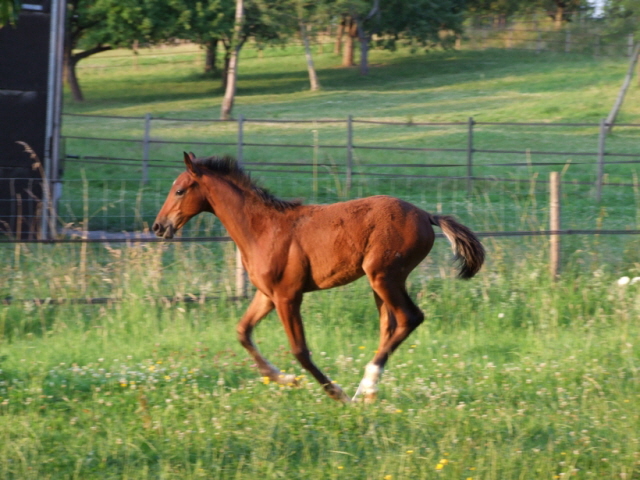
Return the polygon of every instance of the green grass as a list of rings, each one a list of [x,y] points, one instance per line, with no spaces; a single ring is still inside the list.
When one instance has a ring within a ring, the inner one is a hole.
[[[232,478],[357,479],[640,479],[639,354],[640,282],[619,285],[619,277],[640,277],[636,236],[563,236],[562,275],[556,283],[548,279],[547,238],[484,238],[488,262],[475,280],[455,281],[447,241],[438,238],[431,254],[410,277],[409,289],[427,320],[390,359],[376,404],[342,406],[329,399],[314,381],[304,378],[300,389],[265,384],[235,338],[235,326],[248,302],[233,302],[235,252],[231,243],[1,245],[0,297],[12,300],[0,307],[0,479]],[[596,121],[607,113],[626,68],[624,61],[595,61],[589,57],[503,52],[434,52],[425,56],[372,52],[373,73],[364,79],[328,53],[317,58],[323,92],[307,93],[303,60],[276,49],[277,59],[243,58],[235,113],[264,119],[373,118],[400,121],[538,121]],[[399,195],[429,210],[454,214],[476,231],[547,229],[548,217],[547,168],[481,167],[497,159],[477,154],[479,173],[526,180],[512,183],[478,181],[468,196],[465,181],[400,177],[397,173],[426,173],[420,166],[375,171],[396,176],[372,176],[373,163],[465,162],[460,154],[403,154],[356,149],[356,175],[350,193],[344,187],[344,152],[320,148],[318,175],[265,173],[260,161],[310,161],[312,150],[246,148],[245,156],[255,177],[279,196],[325,202],[377,193]],[[185,143],[153,145],[152,158],[176,161],[176,169],[154,168],[149,185],[140,185],[140,169],[67,163],[61,213],[67,224],[110,230],[145,229],[155,215],[179,167],[182,149],[191,148],[201,155],[226,152],[198,150],[190,141],[235,141],[235,125],[156,122],[152,137]],[[65,104],[66,112],[182,118],[217,118],[221,92],[216,82],[200,74],[192,47],[179,47],[186,63],[143,67],[145,62],[160,61],[140,55],[138,69],[112,51],[87,62],[80,74],[88,101],[83,105]],[[366,280],[349,286],[306,296],[302,315],[315,362],[352,395],[378,342],[376,311]],[[638,188],[606,186],[601,204],[595,203],[593,185],[563,184],[563,228],[639,228],[640,198]],[[538,128],[477,126],[476,148],[591,150],[597,137],[591,129],[552,129],[542,138]],[[356,124],[356,145],[464,146],[464,127],[385,127]],[[315,129],[321,144],[345,142],[344,127],[324,124],[248,125],[245,141],[313,143]],[[143,124],[137,121],[65,117],[65,135],[141,138]],[[260,350],[283,370],[304,375],[292,356],[278,319],[272,313],[255,331]],[[139,158],[142,146],[66,140],[66,153]],[[186,234],[225,234],[212,215],[194,218]],[[634,131],[620,128],[608,140],[612,148],[634,152]],[[563,174],[566,181],[593,179],[593,166],[572,161]],[[608,165],[610,179],[634,183],[635,165]],[[631,88],[621,121],[638,121],[637,86]],[[105,304],[52,304],[51,299],[112,298]]]
[[[440,261],[444,246],[411,278],[410,289],[428,319],[391,359],[382,381],[378,404],[341,406],[328,398],[314,381],[304,381],[299,389],[264,384],[235,338],[234,327],[246,303],[220,301],[194,305],[150,300],[148,295],[172,274],[145,267],[151,262],[131,262],[124,276],[110,275],[115,283],[126,277],[130,283],[123,302],[100,306],[38,306],[28,302],[7,306],[0,312],[0,436],[0,469],[3,478],[301,478],[418,478],[479,479],[554,478],[557,474],[582,478],[633,478],[639,474],[638,355],[637,347],[640,283],[618,286],[616,273],[600,268],[589,274],[566,273],[560,283],[550,284],[543,256],[531,252],[517,260],[500,256],[510,244],[491,244],[490,262],[477,279],[469,282],[455,281],[447,264]],[[377,346],[376,310],[365,282],[348,287],[309,295],[303,309],[309,340],[316,362],[352,394],[365,364]],[[260,348],[282,369],[303,374],[289,353],[280,323],[272,315],[256,330]],[[637,263],[627,274],[640,274]]]
[[[332,202],[342,198],[387,193],[403,197],[433,211],[439,202],[444,212],[461,213],[456,204],[467,194],[465,181],[387,178],[383,175],[466,175],[466,152],[406,152],[371,150],[357,147],[410,147],[467,149],[466,125],[423,127],[354,124],[354,189],[345,189],[346,117],[404,122],[466,122],[471,115],[477,122],[572,122],[597,124],[612,106],[627,67],[624,59],[595,59],[589,56],[500,50],[435,52],[412,55],[402,50],[396,52],[372,51],[370,76],[361,77],[355,69],[338,68],[339,59],[329,52],[317,56],[316,61],[323,90],[310,93],[303,58],[291,50],[267,49],[263,60],[247,47],[241,65],[234,114],[251,119],[299,120],[336,119],[343,123],[245,123],[245,143],[309,145],[304,148],[244,147],[244,159],[253,175],[279,196],[313,202]],[[149,153],[153,163],[175,164],[177,168],[151,168],[149,185],[141,187],[141,167],[111,166],[67,162],[61,212],[65,221],[78,225],[84,218],[82,168],[91,191],[89,212],[91,228],[114,230],[144,229],[153,219],[173,178],[180,170],[182,151],[191,149],[199,155],[236,154],[236,146],[202,146],[196,142],[236,143],[237,123],[164,121],[168,119],[218,119],[222,92],[219,81],[201,73],[201,55],[191,45],[160,51],[176,53],[147,59],[153,52],[141,54],[136,69],[123,52],[108,52],[87,60],[79,74],[88,100],[83,104],[65,103],[66,113],[138,116],[138,120],[64,117],[64,135],[131,139],[135,142],[65,140],[65,151],[72,155],[142,159],[143,114],[153,114],[151,137],[154,142]],[[540,205],[545,202],[547,173],[564,169],[563,180],[581,184],[566,187],[565,197],[572,202],[565,206],[570,228],[591,228],[602,215],[604,228],[635,228],[636,195],[630,187],[605,186],[602,204],[594,206],[598,133],[597,127],[539,127],[476,125],[474,133],[474,148],[513,150],[521,153],[507,154],[475,153],[473,175],[524,180],[524,185],[475,181],[471,204],[487,203],[505,212],[501,227],[514,230],[523,214],[517,207],[529,193],[528,181],[535,178]],[[637,128],[619,127],[607,139],[607,152],[637,154]],[[610,164],[605,167],[606,183],[638,183],[636,164]],[[629,123],[639,119],[638,88],[634,81],[618,120]],[[591,156],[555,155],[528,155],[527,151],[586,152]],[[314,177],[311,166],[315,142],[320,146],[314,156],[321,165]],[[294,163],[300,167],[260,166],[264,162]],[[550,166],[524,166],[531,162],[555,162]],[[296,175],[282,175],[282,169],[298,171]],[[383,166],[399,163],[407,165],[401,169]],[[485,226],[491,223],[488,218],[474,220]],[[608,157],[608,161],[637,159]],[[149,61],[166,63],[145,66]],[[167,63],[169,58],[184,63]]]

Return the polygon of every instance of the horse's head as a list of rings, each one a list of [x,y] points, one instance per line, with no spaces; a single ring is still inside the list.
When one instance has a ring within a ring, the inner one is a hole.
[[[187,170],[178,176],[174,182],[163,206],[157,216],[152,229],[158,237],[169,239],[192,217],[204,211],[212,211],[199,182],[202,174],[198,166],[194,164],[195,154],[184,152],[184,160]]]

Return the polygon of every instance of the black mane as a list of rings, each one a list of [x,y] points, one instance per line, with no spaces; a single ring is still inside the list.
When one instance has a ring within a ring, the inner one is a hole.
[[[198,158],[194,160],[194,164],[199,167],[207,170],[212,173],[227,177],[235,184],[254,193],[263,202],[268,206],[272,207],[279,211],[283,211],[300,206],[300,202],[296,201],[287,201],[279,199],[266,190],[255,183],[251,178],[233,158],[229,156],[219,157],[213,156],[205,158]]]

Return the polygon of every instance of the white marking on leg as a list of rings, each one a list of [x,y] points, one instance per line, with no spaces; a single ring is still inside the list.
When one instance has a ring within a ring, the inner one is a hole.
[[[375,396],[378,390],[377,385],[384,369],[370,362],[366,367],[364,376],[360,383],[355,395],[352,400],[356,400],[360,395],[369,396]]]

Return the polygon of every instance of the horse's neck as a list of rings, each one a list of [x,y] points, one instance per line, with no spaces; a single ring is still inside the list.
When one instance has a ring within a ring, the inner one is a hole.
[[[214,177],[208,177],[209,181],[207,198],[215,213],[226,229],[229,235],[238,246],[243,253],[247,252],[250,246],[254,242],[256,233],[252,228],[255,223],[253,217],[259,215],[263,217],[264,213],[254,207],[257,200],[252,192],[245,191],[243,187],[232,184],[228,181]]]

